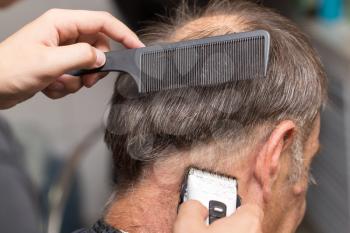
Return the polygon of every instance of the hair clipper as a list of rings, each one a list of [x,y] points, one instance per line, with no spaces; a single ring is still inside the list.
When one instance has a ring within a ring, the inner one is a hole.
[[[219,219],[228,216],[232,215],[240,205],[240,198],[238,195],[238,184],[236,179],[232,177],[224,176],[212,173],[194,168],[190,168],[184,181],[182,187],[180,200],[180,204],[189,200],[197,200],[206,207],[209,211],[208,219],[206,221],[208,225]]]

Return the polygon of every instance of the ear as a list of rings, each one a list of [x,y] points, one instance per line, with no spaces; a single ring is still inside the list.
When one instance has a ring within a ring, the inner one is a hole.
[[[268,201],[271,195],[272,186],[276,181],[280,172],[282,162],[281,160],[283,152],[292,144],[293,140],[296,130],[296,126],[294,122],[286,120],[279,123],[274,129],[267,140],[263,144],[257,156],[256,160],[255,175],[262,188],[263,192],[264,201]]]

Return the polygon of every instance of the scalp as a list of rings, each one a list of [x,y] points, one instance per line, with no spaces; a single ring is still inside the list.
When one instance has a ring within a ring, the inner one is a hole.
[[[169,37],[171,42],[179,41],[191,38],[192,39],[202,38],[208,36],[217,36],[226,34],[231,33],[242,32],[246,31],[244,19],[236,15],[219,14],[221,15],[217,15],[207,16],[193,20],[182,26],[177,29],[174,34]]]

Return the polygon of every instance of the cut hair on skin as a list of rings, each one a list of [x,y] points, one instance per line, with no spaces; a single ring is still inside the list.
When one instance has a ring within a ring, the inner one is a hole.
[[[224,156],[235,162],[237,160],[231,156],[244,156],[246,149],[267,137],[276,124],[283,120],[292,120],[297,126],[297,134],[291,148],[293,156],[294,168],[290,178],[294,180],[302,175],[303,143],[310,133],[313,124],[326,98],[326,80],[324,70],[317,54],[304,34],[289,20],[271,10],[247,1],[218,0],[210,2],[206,7],[197,8],[184,3],[171,17],[149,27],[143,31],[143,38],[148,45],[162,43],[180,41],[254,30],[267,30],[271,36],[271,47],[267,78],[232,82],[212,87],[201,87],[162,91],[143,96],[137,96],[136,86],[128,74],[122,74],[116,82],[105,134],[105,140],[113,155],[114,175],[120,191],[126,189],[137,183],[149,166],[160,160],[165,160],[176,156],[180,158],[192,150],[199,151],[209,147],[213,150],[219,151],[216,155],[204,153],[197,160],[208,161],[207,168],[218,170]],[[236,153],[224,153],[228,150]]]

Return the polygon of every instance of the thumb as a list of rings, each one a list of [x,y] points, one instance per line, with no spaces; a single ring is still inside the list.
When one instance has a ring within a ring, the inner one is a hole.
[[[205,221],[208,215],[208,211],[200,202],[192,200],[191,200],[184,202],[180,207],[177,219],[175,223],[174,232],[177,233],[184,233],[182,232],[193,233],[204,232],[205,228],[207,228]]]
[[[226,219],[227,223],[237,227],[243,232],[250,233],[262,232],[262,223],[264,218],[263,205],[263,196],[260,185],[256,180],[252,180],[252,181],[248,187],[248,191],[246,194],[241,207],[239,207],[235,213]]]
[[[50,49],[48,69],[53,76],[59,76],[68,72],[75,69],[91,69],[100,67],[104,65],[106,61],[106,56],[102,51],[95,48],[87,43],[75,43],[77,44],[70,45],[51,48]]]
[[[264,217],[264,213],[260,206],[255,204],[247,204],[242,206],[237,209],[236,213],[229,217],[234,218],[238,218],[249,217],[254,218],[259,221],[262,222]]]
[[[236,228],[241,230],[241,232],[248,232],[246,233],[255,232],[261,232],[262,222],[263,222],[264,214],[261,208],[257,205],[250,204],[246,204],[238,208],[236,212],[232,215],[228,217],[217,221],[219,224],[219,221],[223,224],[225,223],[226,226],[236,227]]]

